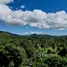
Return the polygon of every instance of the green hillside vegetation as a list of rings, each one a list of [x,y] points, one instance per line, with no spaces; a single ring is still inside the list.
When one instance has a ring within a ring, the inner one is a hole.
[[[7,32],[0,31],[0,67],[67,67],[67,36],[56,36],[42,35],[38,35],[36,34],[23,36],[9,33]]]

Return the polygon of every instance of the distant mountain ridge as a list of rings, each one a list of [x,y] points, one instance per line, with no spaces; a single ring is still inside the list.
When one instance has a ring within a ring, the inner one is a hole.
[[[36,34],[24,35],[20,35],[9,32],[5,31],[0,31],[0,35],[10,35],[21,36],[42,36],[53,37],[57,37],[57,36],[53,35],[43,34]],[[58,37],[63,37],[67,37],[67,35],[63,35],[59,36],[59,34]]]

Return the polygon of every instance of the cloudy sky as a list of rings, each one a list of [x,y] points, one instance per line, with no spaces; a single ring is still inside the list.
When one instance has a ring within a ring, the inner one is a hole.
[[[37,33],[35,34],[42,34],[57,35],[67,35],[67,0],[0,0],[0,31],[6,31],[17,34],[24,35]]]

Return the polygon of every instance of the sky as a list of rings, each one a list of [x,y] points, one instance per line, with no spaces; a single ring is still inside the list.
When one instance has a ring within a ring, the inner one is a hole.
[[[10,32],[16,34],[22,35],[37,34],[41,34],[56,35],[67,35],[67,0],[0,0],[0,31],[5,31]]]

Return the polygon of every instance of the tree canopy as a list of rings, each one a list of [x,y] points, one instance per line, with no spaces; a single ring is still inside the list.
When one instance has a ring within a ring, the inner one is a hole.
[[[24,36],[20,35],[13,34],[6,32],[0,31],[0,67],[28,67],[26,66],[31,67],[39,67],[37,66],[42,67],[67,67],[67,36],[58,36],[42,35],[36,35],[38,34],[34,35],[36,34]]]

